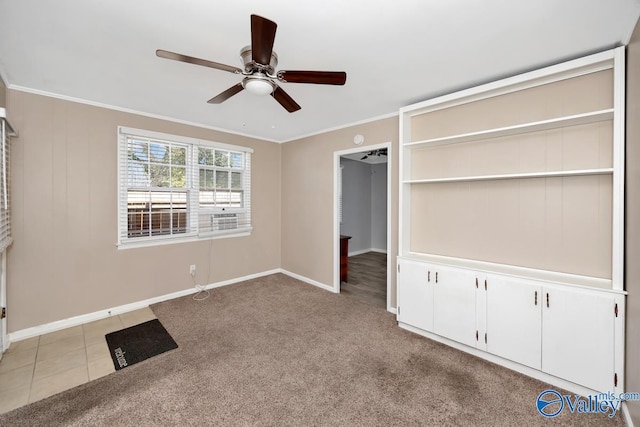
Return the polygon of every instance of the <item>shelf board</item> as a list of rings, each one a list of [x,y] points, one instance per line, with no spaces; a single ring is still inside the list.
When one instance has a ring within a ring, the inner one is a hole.
[[[546,286],[556,286],[588,289],[602,291],[607,293],[622,294],[627,294],[620,289],[615,289],[611,278],[604,278],[574,274],[557,271],[512,265],[502,264],[493,262],[425,253],[415,252],[409,250],[397,257],[413,261],[433,263],[458,268],[462,268],[484,272],[491,274],[497,274],[515,277],[520,279],[540,281],[544,281]]]
[[[526,173],[503,174],[460,177],[436,178],[409,180],[403,180],[403,184],[419,184],[459,182],[482,181],[516,179],[541,178],[564,177],[601,175],[613,174],[613,168],[602,168],[598,169],[573,170],[563,171],[540,172]]]
[[[474,132],[430,139],[420,141],[410,142],[403,144],[406,147],[412,147],[422,145],[429,145],[433,146],[459,143],[505,136],[555,129],[565,127],[599,122],[613,119],[614,109],[607,109],[587,113],[546,120],[505,127],[497,128]]]

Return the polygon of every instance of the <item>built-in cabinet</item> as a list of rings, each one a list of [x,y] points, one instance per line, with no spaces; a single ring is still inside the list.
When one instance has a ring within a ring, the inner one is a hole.
[[[623,300],[618,304],[614,295],[570,289],[549,288],[543,287],[544,299],[542,310],[542,370],[548,373],[599,391],[615,390],[617,379],[615,367],[615,346],[623,348],[624,342],[616,342],[615,336],[616,322],[616,311],[619,315]]]
[[[475,303],[475,290],[467,279],[467,271],[409,260],[400,260],[398,265],[399,277],[402,285],[398,289],[398,300],[403,309],[398,315],[398,320],[425,330],[439,334],[469,345],[475,345],[476,318]]]
[[[567,380],[591,389],[603,391],[615,389],[615,327],[623,299],[610,292],[587,290],[464,268],[458,268],[407,259],[398,259],[399,306],[398,321],[451,340]]]
[[[408,260],[398,260],[398,284],[397,288],[398,292],[397,296],[398,306],[403,309],[398,311],[397,320],[405,323],[427,331],[434,331],[434,287],[431,281],[430,265],[424,263]]]
[[[619,48],[409,106],[400,110],[400,216],[398,272],[398,324],[429,336],[442,338],[475,353],[491,355],[500,360],[596,391],[621,391],[624,365],[624,282],[623,278],[624,170],[624,48]]]
[[[489,281],[491,285],[484,294],[486,302],[486,328],[491,331],[491,340],[487,339],[487,351],[491,353],[536,369],[541,369],[542,363],[542,306],[544,297],[540,284],[526,281],[493,275]]]
[[[470,280],[468,272],[464,270],[445,267],[438,267],[431,265],[429,269],[435,271],[434,294],[434,332],[470,346],[475,346],[476,317],[475,302],[475,289]]]

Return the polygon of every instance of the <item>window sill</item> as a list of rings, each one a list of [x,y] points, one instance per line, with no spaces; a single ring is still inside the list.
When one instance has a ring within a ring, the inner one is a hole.
[[[152,240],[138,241],[134,241],[116,244],[117,250],[124,250],[140,248],[151,247],[175,244],[196,242],[210,240],[229,238],[250,236],[252,232],[252,228],[247,228],[226,233],[209,233],[201,235],[193,235],[176,238],[161,238]]]

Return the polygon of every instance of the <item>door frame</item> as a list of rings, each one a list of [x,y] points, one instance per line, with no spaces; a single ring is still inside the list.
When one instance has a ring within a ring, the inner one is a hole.
[[[0,309],[3,307],[7,308],[6,287],[6,268],[7,248],[0,254]],[[2,359],[2,353],[8,349],[9,345],[8,337],[7,332],[7,317],[0,319],[0,359]]]
[[[392,188],[391,184],[392,146],[392,142],[384,142],[384,143],[362,146],[334,152],[333,179],[333,230],[333,263],[334,275],[333,292],[340,293],[340,268],[339,264],[340,244],[339,196],[341,189],[338,189],[340,168],[340,158],[345,155],[387,148],[387,175],[386,179],[387,191],[386,209],[387,217],[387,237],[386,241],[387,269],[386,279],[387,283],[386,301],[387,311],[392,311],[391,302],[391,278],[393,265],[391,245],[392,238],[391,233],[392,228],[391,219],[391,204]]]

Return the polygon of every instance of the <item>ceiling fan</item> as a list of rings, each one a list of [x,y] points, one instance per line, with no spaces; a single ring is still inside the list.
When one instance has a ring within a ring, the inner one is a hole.
[[[376,157],[383,156],[387,156],[387,149],[385,148],[381,149],[379,149],[370,151],[365,154],[360,160],[364,160],[368,158],[370,156],[378,156]]]
[[[273,48],[277,24],[263,17],[256,15],[251,15],[251,45],[244,47],[240,53],[244,65],[244,69],[160,49],[155,52],[158,57],[204,66],[245,76],[241,82],[231,87],[209,100],[208,103],[219,104],[240,92],[244,89],[255,94],[262,95],[269,94],[290,113],[297,111],[301,108],[276,82],[295,83],[306,83],[336,85],[344,85],[346,81],[346,73],[331,71],[301,71],[281,70],[276,73],[278,57]]]

